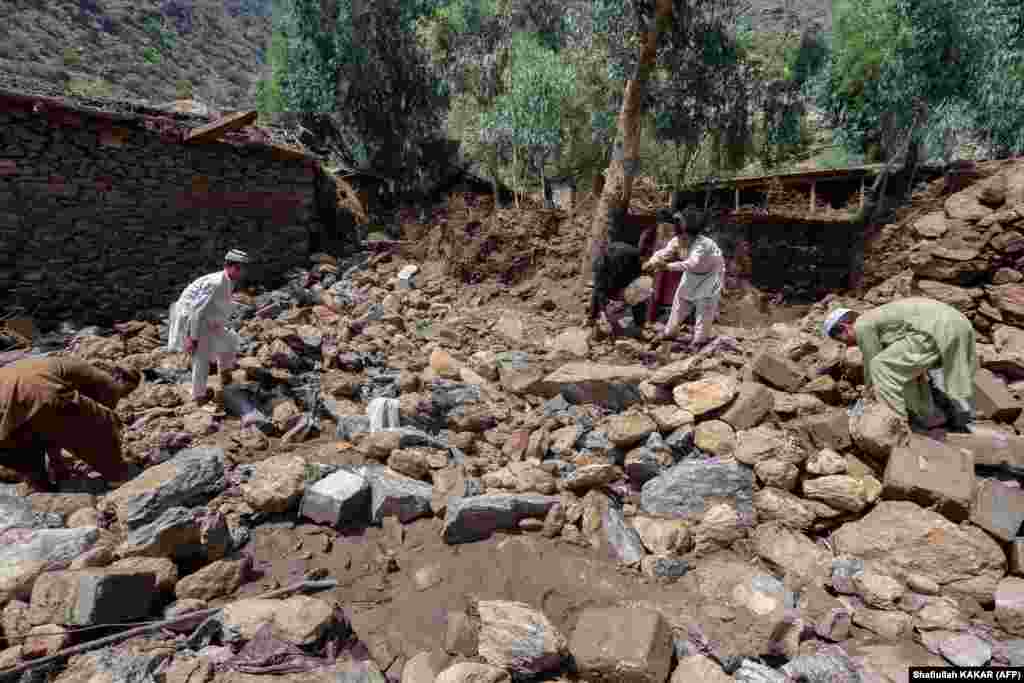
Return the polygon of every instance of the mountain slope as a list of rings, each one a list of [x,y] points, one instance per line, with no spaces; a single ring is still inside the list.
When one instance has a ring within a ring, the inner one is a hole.
[[[263,56],[271,31],[271,0],[150,0],[139,2],[120,0],[6,0],[0,3],[0,72],[31,78],[66,92],[159,102],[192,97],[217,108],[239,108],[255,104],[255,84],[261,75]]]

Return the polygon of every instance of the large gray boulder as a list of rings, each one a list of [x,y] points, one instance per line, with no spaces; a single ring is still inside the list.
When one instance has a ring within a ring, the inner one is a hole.
[[[446,513],[443,534],[446,543],[453,544],[477,541],[487,538],[496,531],[516,529],[521,520],[532,517],[542,519],[547,515],[548,510],[561,500],[556,496],[500,494],[492,494],[450,499]]]
[[[227,463],[223,450],[219,448],[199,447],[182,451],[170,460],[148,469],[144,473],[107,495],[103,503],[104,508],[116,512],[118,520],[128,529],[134,529],[152,522],[167,510],[177,507],[190,507],[204,504],[223,491],[227,485],[225,474]]]
[[[645,483],[641,491],[641,509],[651,515],[697,520],[713,505],[724,502],[733,504],[740,513],[753,513],[752,501],[754,478],[752,469],[731,459],[712,458],[700,460],[684,460],[666,472]]]

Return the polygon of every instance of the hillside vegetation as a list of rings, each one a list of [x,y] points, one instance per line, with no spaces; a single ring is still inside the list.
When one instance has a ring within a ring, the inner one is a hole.
[[[6,0],[0,3],[0,71],[54,87],[68,94],[163,102],[193,97],[217,109],[241,108],[254,105],[256,84],[271,31],[272,0],[152,0],[132,3],[125,0]]]

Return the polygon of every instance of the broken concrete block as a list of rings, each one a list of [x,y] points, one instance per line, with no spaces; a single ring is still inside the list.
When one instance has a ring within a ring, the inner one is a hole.
[[[62,571],[45,573],[37,579],[32,591],[31,605],[34,612],[47,622],[68,625],[82,626],[105,623],[120,623],[145,617],[149,612],[156,585],[155,573],[146,571],[132,572],[103,569],[88,569],[79,571]]]
[[[1022,406],[1010,393],[1005,383],[991,371],[984,369],[979,369],[975,377],[976,405],[978,417],[1005,422],[1013,422],[1021,414]]]
[[[335,526],[347,523],[364,523],[369,520],[370,486],[366,479],[358,474],[343,470],[339,470],[316,483],[305,491],[300,508],[300,515],[315,522]]]
[[[984,529],[1000,540],[1007,542],[1014,541],[1024,520],[1024,492],[1019,488],[1009,486],[997,480],[983,480],[978,487],[970,514],[970,521]]]
[[[774,396],[770,389],[757,382],[744,382],[740,385],[738,394],[732,405],[720,419],[732,426],[737,431],[749,429],[758,425],[773,408],[774,402]]]
[[[817,448],[822,449],[828,448],[838,452],[852,445],[849,423],[849,414],[844,410],[834,410],[824,414],[812,416],[805,419],[804,426],[807,433]]]
[[[624,683],[665,683],[670,672],[673,650],[673,641],[670,628],[662,615],[654,610],[623,608],[588,608],[580,616],[569,645],[579,675],[585,679],[617,681]]]
[[[937,504],[939,513],[954,521],[964,521],[969,515],[975,491],[974,459],[970,454],[947,446],[943,443],[914,433],[905,446],[894,449],[887,463],[883,484],[883,498],[890,500],[909,500],[926,507]]]
[[[787,360],[768,351],[764,351],[754,358],[752,362],[752,369],[755,375],[761,378],[768,384],[778,389],[792,393],[796,392],[804,382],[806,377],[796,366]]]

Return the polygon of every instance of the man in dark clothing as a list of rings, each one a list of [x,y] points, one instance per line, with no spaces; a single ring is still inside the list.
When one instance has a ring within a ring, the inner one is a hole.
[[[59,462],[61,449],[65,449],[97,471],[110,483],[120,483],[133,477],[138,469],[123,461],[121,446],[121,423],[115,411],[118,401],[136,389],[142,377],[137,370],[118,367],[109,374],[84,361],[65,357],[24,359],[0,369],[0,465],[18,472],[37,488],[48,490],[52,488],[46,469],[45,459],[48,454],[53,467]]]

